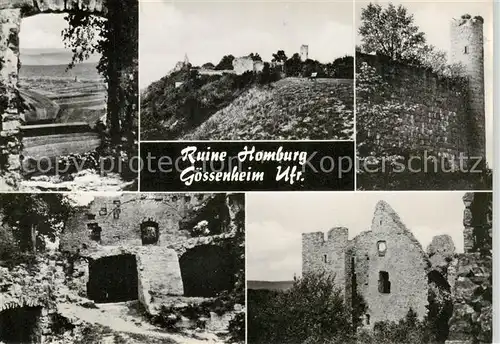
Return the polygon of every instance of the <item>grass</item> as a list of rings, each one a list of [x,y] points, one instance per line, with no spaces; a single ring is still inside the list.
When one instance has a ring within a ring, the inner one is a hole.
[[[226,107],[220,110],[199,126],[181,138],[187,140],[221,140],[284,139],[289,140],[312,139],[338,139],[351,140],[353,135],[353,87],[352,80],[320,79],[313,81],[301,78],[285,78],[267,87],[253,87],[245,92]]]

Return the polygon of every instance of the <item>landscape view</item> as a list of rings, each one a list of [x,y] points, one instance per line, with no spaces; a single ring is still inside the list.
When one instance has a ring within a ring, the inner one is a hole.
[[[262,3],[243,3],[193,4],[187,3],[177,4],[141,3],[141,135],[141,140],[249,140],[280,139],[284,140],[323,139],[353,140],[353,56],[351,34],[341,35],[352,30],[352,23],[344,18],[352,18],[352,6],[337,3],[311,7],[300,4],[265,4],[266,12],[262,13]],[[168,44],[160,44],[155,40],[158,35],[167,37]],[[260,15],[260,24],[257,28],[250,14]],[[169,25],[164,26],[165,16],[173,18]],[[337,44],[333,48],[329,42],[336,40]],[[305,11],[301,18],[296,11]]]
[[[63,14],[45,14],[22,19],[19,34],[19,82],[17,86],[21,115],[20,122],[21,146],[10,159],[17,165],[16,160],[20,161],[20,176],[10,173],[3,175],[1,188],[27,191],[114,190],[127,190],[136,188],[136,175],[129,163],[129,157],[137,154],[137,105],[137,60],[135,70],[121,61],[121,70],[114,71],[118,92],[112,92],[115,99],[110,103],[108,85],[111,70],[107,67],[110,55],[119,54],[115,45],[106,43],[118,37],[107,37],[103,28],[104,19],[92,16],[82,22],[78,18]],[[132,46],[137,40],[137,31],[132,30],[130,40]],[[131,64],[135,63],[134,56],[130,56]],[[124,20],[117,17],[113,20]]]

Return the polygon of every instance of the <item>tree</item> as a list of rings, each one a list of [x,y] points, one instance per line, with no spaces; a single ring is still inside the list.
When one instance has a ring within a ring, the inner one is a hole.
[[[290,290],[273,292],[255,291],[249,294],[249,310],[248,318],[249,338],[249,343],[303,343],[307,341],[317,343],[325,343],[336,337],[339,343],[345,343],[347,338],[352,332],[349,315],[344,303],[344,298],[340,289],[336,287],[333,277],[324,274],[308,274],[296,280]]]
[[[294,55],[285,62],[285,68],[287,77],[288,76],[300,76],[300,75],[302,71],[302,62],[298,53],[295,53]]]
[[[284,51],[285,50],[278,50],[277,53],[272,54],[273,58],[272,62],[280,62],[284,63],[287,59],[287,57]]]
[[[225,55],[215,67],[216,70],[233,70],[233,66],[232,63],[235,58],[233,55]]]
[[[9,194],[0,194],[0,213],[3,214],[2,223],[11,228],[13,235],[22,251],[35,251],[37,247],[44,248],[44,242],[43,238],[46,237],[52,241],[56,239],[60,225],[65,223],[72,212],[71,205],[63,195],[59,194],[35,194],[21,193],[15,194],[11,193]]]
[[[215,65],[213,64],[214,63],[208,62],[202,65],[203,70],[204,69],[215,69]]]
[[[249,57],[254,61],[262,61],[262,59],[258,53],[251,53],[247,56]]]
[[[359,33],[362,37],[362,43],[361,48],[366,53],[374,53],[385,55],[394,60],[409,62],[419,61],[421,52],[424,48],[426,40],[424,35],[414,23],[413,15],[409,14],[406,8],[400,5],[396,8],[391,2],[385,10],[381,5],[370,3],[366,8],[362,9],[361,18],[361,25],[359,29]]]

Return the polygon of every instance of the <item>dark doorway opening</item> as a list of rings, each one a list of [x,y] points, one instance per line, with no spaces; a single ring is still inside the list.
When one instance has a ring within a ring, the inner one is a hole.
[[[96,302],[104,303],[109,302],[123,302],[138,299],[138,281],[136,257],[133,255],[125,254],[114,256],[101,258],[90,263],[89,270],[89,279],[87,287],[88,297]]]
[[[0,342],[11,344],[26,343],[26,344],[39,342],[37,331],[37,326],[41,311],[41,307],[21,307],[10,309],[0,312]]]
[[[226,250],[218,246],[202,245],[189,250],[180,257],[180,263],[181,273],[184,289],[184,295],[192,297],[212,297],[223,291],[232,289],[235,282],[235,258]]]

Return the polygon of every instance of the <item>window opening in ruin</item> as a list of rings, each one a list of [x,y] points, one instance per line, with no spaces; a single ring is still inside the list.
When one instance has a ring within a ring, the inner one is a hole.
[[[464,49],[464,54],[468,54],[468,46],[465,46]]]
[[[384,293],[385,294],[390,293],[391,282],[389,280],[389,273],[385,271],[380,271],[379,274],[379,284],[378,289],[380,293]]]
[[[187,251],[181,256],[179,260],[184,290],[184,296],[193,297],[213,297],[223,291],[229,291],[233,289],[235,281],[235,276],[237,269],[236,257],[233,256],[229,250],[218,246],[210,245],[201,245],[193,248]]]
[[[378,241],[377,244],[377,248],[379,256],[385,256],[387,249],[386,241]]]
[[[365,323],[366,325],[370,325],[370,316],[371,315],[367,314],[365,316]]]
[[[119,208],[115,208],[113,211],[113,218],[115,219],[119,219],[121,211],[121,209]]]
[[[327,257],[326,253],[323,257],[324,264],[325,263],[327,263]]]
[[[40,342],[40,337],[41,333],[39,333],[38,328],[39,319],[41,315],[42,307],[16,307],[0,312],[0,342],[5,343],[36,343]]]
[[[136,257],[130,254],[121,255],[106,257],[92,261],[89,265],[89,280],[87,284],[87,296],[91,299],[98,303],[115,302],[124,302],[138,299],[138,277]]]
[[[94,241],[99,242],[101,241],[101,235],[102,229],[96,222],[87,224],[87,228],[89,229],[90,233],[90,239]]]
[[[159,238],[159,224],[152,220],[150,219],[141,223],[141,236],[142,244],[145,245],[150,245],[155,244],[158,242]]]

